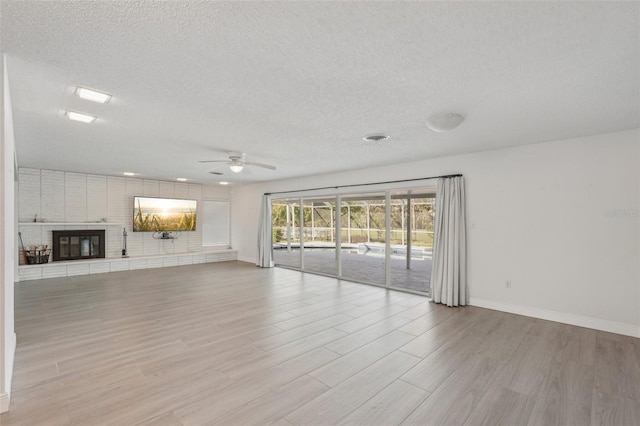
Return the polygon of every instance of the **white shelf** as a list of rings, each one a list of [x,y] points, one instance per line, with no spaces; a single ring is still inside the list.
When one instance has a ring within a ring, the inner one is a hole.
[[[91,225],[114,226],[125,226],[120,223],[96,222],[19,222],[18,225],[21,226],[28,226],[26,225],[35,226],[79,226]]]

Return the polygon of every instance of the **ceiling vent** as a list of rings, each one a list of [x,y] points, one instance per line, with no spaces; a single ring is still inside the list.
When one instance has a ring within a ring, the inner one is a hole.
[[[390,136],[383,134],[371,134],[364,137],[363,140],[369,142],[377,142],[390,139]]]

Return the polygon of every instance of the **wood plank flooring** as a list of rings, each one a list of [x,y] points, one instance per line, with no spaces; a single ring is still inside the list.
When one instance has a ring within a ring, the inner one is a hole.
[[[0,415],[1,425],[406,425],[640,425],[640,339],[472,307],[450,308],[428,302],[424,297],[282,269],[261,269],[243,262],[218,263],[23,282],[16,285],[16,327],[18,342],[10,413]]]

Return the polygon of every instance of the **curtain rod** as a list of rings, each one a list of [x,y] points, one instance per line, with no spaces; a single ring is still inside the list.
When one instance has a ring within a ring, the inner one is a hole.
[[[416,181],[434,179],[442,178],[446,178],[461,177],[463,174],[453,174],[449,175],[445,175],[429,177],[412,179],[397,180],[389,181],[368,183],[358,184],[354,184],[334,186],[312,188],[299,190],[294,190],[277,192],[269,193],[264,193],[264,195],[271,195],[302,192],[318,190],[343,188],[376,185],[395,183],[399,183]]]

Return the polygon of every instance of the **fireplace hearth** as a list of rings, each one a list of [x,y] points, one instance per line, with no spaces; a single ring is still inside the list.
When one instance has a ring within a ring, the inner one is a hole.
[[[64,261],[99,258],[105,258],[105,230],[66,230],[64,231],[53,231],[53,261]]]

